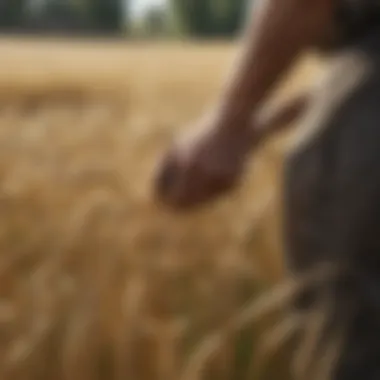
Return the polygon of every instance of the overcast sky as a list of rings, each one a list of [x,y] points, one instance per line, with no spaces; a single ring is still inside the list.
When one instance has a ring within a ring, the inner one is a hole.
[[[156,5],[161,5],[165,4],[167,0],[133,0],[131,1],[132,11],[133,15],[138,17],[139,16],[144,13],[144,12],[149,6]]]

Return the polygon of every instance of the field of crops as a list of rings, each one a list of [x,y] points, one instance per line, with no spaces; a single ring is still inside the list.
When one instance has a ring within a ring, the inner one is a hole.
[[[275,282],[282,277],[279,195],[284,141],[279,139],[270,142],[258,153],[242,188],[223,201],[195,214],[184,217],[171,215],[153,204],[150,197],[150,182],[156,159],[175,134],[212,102],[232,61],[236,47],[231,45],[93,43],[0,39],[0,380],[93,380],[97,379],[160,380],[226,380],[251,379],[262,346],[257,336],[269,319],[251,327],[248,305],[259,288]],[[313,59],[305,59],[281,88],[279,95],[283,96],[308,84],[318,66]],[[231,317],[242,317],[235,321],[242,329],[231,329]],[[280,371],[279,360],[273,360],[271,368]]]

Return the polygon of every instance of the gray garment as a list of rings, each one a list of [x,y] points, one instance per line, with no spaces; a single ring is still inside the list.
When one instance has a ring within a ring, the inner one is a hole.
[[[340,34],[343,41],[350,42],[351,40],[363,37],[363,33],[367,33],[374,28],[380,25],[380,0],[335,0],[336,8],[335,20],[339,34]]]
[[[333,300],[329,326],[334,329],[346,323],[345,344],[333,377],[338,380],[380,379],[380,154],[380,31],[358,42],[355,46],[336,55],[325,78],[316,92],[314,102],[302,125],[303,135],[285,164],[285,190],[284,194],[286,259],[290,273],[296,276],[312,269],[322,262],[336,264],[341,270],[342,274],[333,281],[316,287],[297,305],[308,310],[313,307],[315,300],[326,295]]]
[[[303,270],[315,261],[328,260],[339,260],[362,266],[374,265],[378,266],[380,277],[380,32],[378,32],[379,41],[365,40],[357,47],[338,54],[333,60],[329,71],[315,94],[314,103],[304,121],[300,132],[303,136],[298,144],[288,158],[285,169],[285,188],[286,242],[289,259],[290,269]],[[379,251],[378,255],[372,254]]]
[[[322,52],[330,52],[355,44],[366,35],[380,26],[380,0],[333,0],[334,12],[334,31],[333,35],[326,36],[328,39],[320,41],[315,47]]]

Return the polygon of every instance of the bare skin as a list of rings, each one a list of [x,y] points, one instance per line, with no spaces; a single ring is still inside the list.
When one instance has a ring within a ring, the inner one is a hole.
[[[155,193],[158,201],[176,210],[189,210],[226,194],[234,188],[243,174],[246,161],[248,156],[259,141],[271,131],[275,131],[280,124],[284,124],[281,116],[273,114],[267,121],[260,121],[259,112],[276,84],[286,73],[301,52],[326,37],[326,32],[331,30],[334,9],[333,0],[262,0],[254,9],[253,16],[245,34],[241,54],[220,98],[213,109],[187,130],[167,152],[159,166],[155,184]],[[297,109],[297,102],[290,104],[282,111]],[[289,112],[290,116],[296,117],[300,112]]]
[[[300,116],[304,111],[309,103],[309,94],[302,93],[290,100],[285,104],[281,104],[264,110],[257,115],[252,122],[245,141],[247,148],[252,149],[270,136],[290,126],[292,122]],[[163,201],[169,206],[182,210],[191,209],[195,202],[200,205],[217,197],[232,189],[237,182],[241,173],[235,170],[239,168],[232,168],[235,172],[226,178],[227,184],[220,183],[220,186],[226,186],[222,189],[210,187],[207,191],[218,191],[213,195],[205,192],[200,195],[205,200],[199,199],[195,199],[195,194],[192,193],[190,202],[188,206],[184,203],[178,204],[176,198],[178,195],[172,193],[178,191],[173,183],[180,174],[176,171],[180,169],[174,167],[176,158],[172,156],[166,156],[166,161],[157,181],[156,186],[161,201]],[[215,177],[210,179],[217,186]],[[188,172],[184,174],[188,175]]]

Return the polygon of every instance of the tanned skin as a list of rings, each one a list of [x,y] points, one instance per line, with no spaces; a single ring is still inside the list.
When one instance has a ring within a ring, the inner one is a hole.
[[[300,112],[306,100],[301,97],[290,103],[277,115],[273,115],[265,121],[260,121],[259,112],[276,84],[287,72],[298,57],[306,49],[325,39],[333,24],[334,0],[260,0],[253,9],[253,14],[243,38],[242,50],[220,97],[210,112],[188,128],[184,135],[177,140],[165,155],[159,165],[155,185],[155,194],[158,201],[175,210],[181,211],[193,209],[226,194],[237,185],[243,173],[247,157],[262,138],[268,134],[267,130],[274,130],[283,123],[281,114],[296,117]]]

